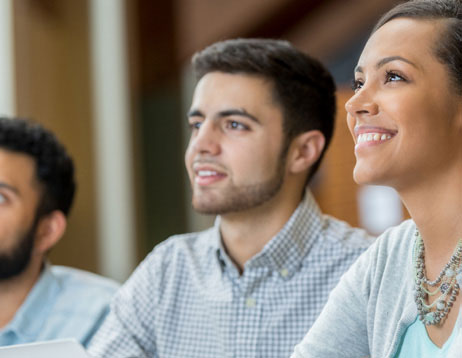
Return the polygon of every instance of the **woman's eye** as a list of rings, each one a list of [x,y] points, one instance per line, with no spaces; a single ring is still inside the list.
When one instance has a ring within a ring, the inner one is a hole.
[[[387,71],[386,74],[386,78],[385,82],[387,83],[388,82],[405,81],[404,77],[396,73],[391,71]]]
[[[358,80],[354,79],[353,81],[352,79],[352,84],[351,86],[352,90],[356,92],[358,90],[363,87],[363,82],[360,80]]]
[[[0,204],[2,204],[6,202],[6,198],[5,195],[1,194],[0,195]]]

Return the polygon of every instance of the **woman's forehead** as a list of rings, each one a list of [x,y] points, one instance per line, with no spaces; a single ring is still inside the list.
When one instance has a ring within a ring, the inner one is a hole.
[[[382,58],[387,57],[399,56],[405,58],[417,64],[432,59],[428,57],[434,57],[434,46],[443,29],[443,21],[437,20],[419,20],[407,18],[400,18],[389,21],[371,35],[362,53],[358,63],[360,66],[364,66],[374,64]]]

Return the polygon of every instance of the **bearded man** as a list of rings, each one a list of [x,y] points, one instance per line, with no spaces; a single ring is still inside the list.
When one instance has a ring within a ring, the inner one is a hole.
[[[47,254],[63,237],[67,223],[67,218],[73,202],[75,187],[73,161],[64,148],[50,131],[35,123],[23,119],[0,118],[0,320],[0,346],[5,346],[64,338],[74,338],[85,346],[102,322],[109,310],[109,302],[119,285],[114,282],[91,273],[67,267],[51,265],[47,259]]]

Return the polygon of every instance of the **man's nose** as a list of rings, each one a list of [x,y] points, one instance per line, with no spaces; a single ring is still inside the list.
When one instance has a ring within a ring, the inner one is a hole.
[[[196,135],[192,138],[191,138],[193,150],[197,153],[216,155],[220,153],[220,138],[221,138],[219,130],[217,128],[217,124],[212,121],[206,119],[202,123],[198,129]]]

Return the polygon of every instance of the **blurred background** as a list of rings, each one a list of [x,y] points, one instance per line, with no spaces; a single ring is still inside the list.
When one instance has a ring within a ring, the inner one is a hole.
[[[298,48],[322,60],[334,75],[338,88],[338,114],[335,136],[322,166],[311,187],[324,212],[376,233],[401,221],[406,215],[394,190],[381,187],[359,187],[351,180],[354,163],[353,144],[346,126],[344,104],[352,93],[350,87],[353,69],[375,20],[399,1],[393,0],[158,0],[0,0],[0,115],[32,118],[54,131],[73,156],[77,169],[78,192],[66,235],[51,253],[51,262],[87,269],[123,281],[152,248],[170,235],[203,229],[213,222],[213,218],[197,215],[190,209],[190,195],[183,157],[189,134],[186,117],[195,83],[189,67],[191,54],[216,41],[236,37],[269,37],[289,40]]]

